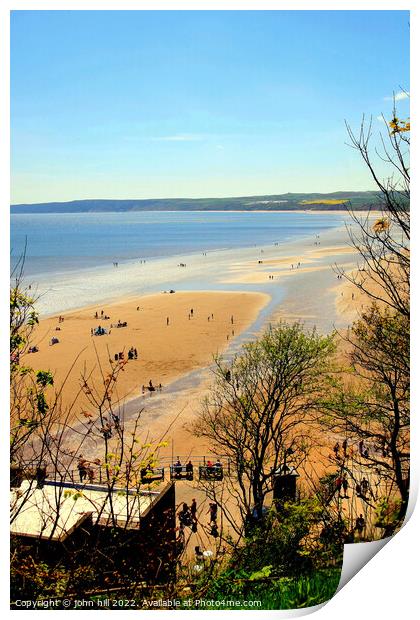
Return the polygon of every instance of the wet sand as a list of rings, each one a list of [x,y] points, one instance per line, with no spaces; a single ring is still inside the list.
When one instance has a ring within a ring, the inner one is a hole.
[[[321,247],[316,245],[302,248],[302,254],[279,258],[273,257],[265,258],[263,252],[256,261],[246,261],[234,264],[221,281],[225,283],[252,284],[261,284],[271,279],[278,280],[287,277],[292,277],[298,273],[315,272],[328,269],[332,272],[332,266],[336,262],[342,266],[343,260],[349,261],[357,255],[354,248],[347,246]]]

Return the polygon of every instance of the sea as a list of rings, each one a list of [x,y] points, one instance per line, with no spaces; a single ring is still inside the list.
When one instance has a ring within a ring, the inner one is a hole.
[[[41,315],[48,315],[126,296],[150,294],[166,290],[266,290],[264,286],[225,283],[223,276],[232,268],[244,261],[277,256],[286,256],[316,243],[331,244],[345,242],[351,219],[346,213],[278,212],[153,212],[40,214],[11,214],[11,261],[12,277],[16,277],[16,266],[25,251],[24,282],[36,292],[38,309]],[[281,287],[277,287],[277,302]]]

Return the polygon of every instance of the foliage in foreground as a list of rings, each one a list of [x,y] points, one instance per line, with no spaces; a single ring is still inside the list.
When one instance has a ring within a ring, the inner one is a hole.
[[[335,595],[341,574],[341,568],[331,568],[317,571],[298,577],[282,577],[276,580],[264,579],[252,579],[253,575],[245,572],[226,571],[214,584],[205,597],[217,601],[230,599],[237,600],[240,604],[233,609],[257,609],[256,605],[251,603],[259,601],[259,609],[292,609],[315,606],[331,599]],[[251,602],[246,604],[246,600]]]

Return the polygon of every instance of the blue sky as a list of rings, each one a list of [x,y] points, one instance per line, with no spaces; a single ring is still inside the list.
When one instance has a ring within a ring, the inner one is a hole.
[[[370,189],[375,188],[356,153],[348,147],[344,119],[357,128],[363,113],[373,115],[375,131],[384,127],[376,116],[392,112],[392,93],[409,88],[409,12],[403,11],[13,11],[11,21],[12,203],[98,198],[196,197]],[[402,118],[409,115],[407,98],[398,103]]]

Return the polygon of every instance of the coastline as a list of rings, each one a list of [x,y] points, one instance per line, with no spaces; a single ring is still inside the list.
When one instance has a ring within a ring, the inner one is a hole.
[[[180,453],[205,454],[208,449],[206,442],[191,438],[190,428],[211,380],[211,368],[214,354],[231,355],[273,321],[298,321],[311,330],[315,325],[319,331],[326,333],[337,327],[347,326],[348,319],[340,304],[341,290],[333,265],[338,264],[347,270],[353,270],[355,266],[345,227],[328,229],[319,236],[310,235],[283,243],[230,251],[208,252],[209,256],[195,255],[189,259],[187,269],[180,269],[175,256],[165,260],[172,268],[162,277],[161,261],[148,261],[146,265],[131,264],[111,272],[115,280],[104,277],[104,289],[109,299],[87,304],[67,280],[68,294],[79,302],[78,307],[60,311],[65,320],[58,324],[59,311],[41,318],[36,334],[39,353],[28,355],[25,362],[37,369],[49,369],[55,373],[57,388],[77,358],[61,397],[64,408],[72,406],[72,420],[83,422],[83,411],[89,411],[88,397],[80,391],[81,373],[90,374],[100,393],[103,382],[99,366],[106,375],[116,354],[123,352],[126,360],[130,346],[137,349],[139,359],[127,361],[119,377],[112,399],[129,429],[138,412],[142,411],[142,437],[158,441],[170,427],[170,439]],[[107,329],[119,321],[128,323],[127,327],[111,328],[111,335],[91,336],[89,331],[100,324]],[[162,391],[142,393],[141,385],[148,385],[151,380],[154,386],[163,385]],[[153,286],[152,293],[145,292],[144,280],[149,272]],[[164,286],[167,291],[168,275],[175,294],[155,291]],[[89,279],[82,284],[93,290],[99,279]],[[61,341],[52,347],[47,342],[55,335]],[[118,287],[122,281],[129,293],[121,294]],[[109,319],[100,321],[101,309]],[[169,447],[160,452],[168,457]],[[194,318],[187,318],[194,307]],[[144,279],[139,286],[139,273]],[[234,325],[229,321],[234,315]]]
[[[342,255],[340,248],[348,244],[346,225],[344,220],[324,230],[317,236],[309,231],[303,235],[286,237],[278,243],[274,231],[271,243],[246,245],[240,247],[214,248],[204,251],[178,253],[168,256],[155,256],[145,260],[130,258],[120,261],[117,269],[110,263],[58,272],[25,276],[25,284],[31,286],[33,296],[37,299],[36,307],[42,318],[70,310],[75,310],[95,304],[107,304],[134,296],[160,293],[164,290],[248,290],[246,281],[234,281],[239,269],[261,271],[259,260],[273,261],[297,262],[305,255],[306,262],[329,264],[326,252],[332,249]],[[273,262],[269,270],[278,270]],[[263,286],[263,292],[272,292]],[[253,284],[264,285],[262,280]],[[258,292],[261,287],[253,287]]]

